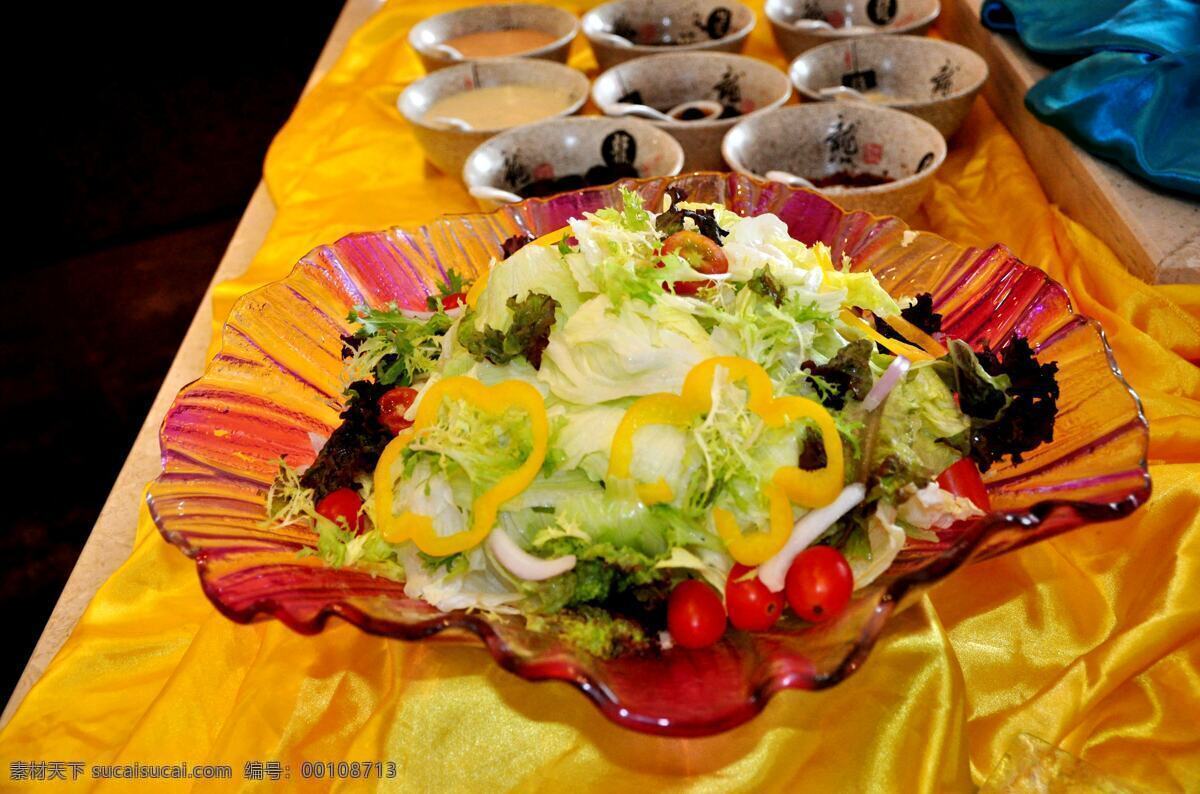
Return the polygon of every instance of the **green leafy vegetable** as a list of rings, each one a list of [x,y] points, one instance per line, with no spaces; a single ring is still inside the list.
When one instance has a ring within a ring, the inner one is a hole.
[[[380,423],[378,398],[391,387],[368,381],[358,381],[347,387],[348,403],[340,415],[341,423],[332,433],[312,464],[300,478],[300,485],[313,489],[317,502],[330,492],[341,488],[354,486],[358,475],[372,471],[384,448],[393,438],[392,433]]]
[[[434,368],[441,351],[441,339],[454,321],[440,310],[427,319],[420,319],[404,315],[393,302],[383,309],[357,307],[349,314],[349,322],[361,324],[354,334],[344,339],[347,352],[346,372],[348,380],[355,381],[372,378],[381,386],[410,385],[415,377]]]
[[[700,234],[718,244],[729,234],[718,224],[714,210],[710,209],[702,209],[698,210],[686,209],[673,205],[668,211],[657,216],[655,224],[656,231],[665,238],[672,234],[688,229],[684,221],[690,219],[695,225],[695,230]]]
[[[581,606],[576,609],[549,616],[527,615],[527,625],[530,630],[540,632],[551,631],[559,635],[571,645],[598,658],[609,658],[628,652],[645,648],[648,644],[644,629],[634,621],[615,615],[604,609],[592,606]]]
[[[505,365],[518,356],[524,356],[535,369],[541,369],[542,356],[548,344],[550,332],[555,322],[555,311],[559,304],[554,298],[542,293],[530,292],[523,300],[510,296],[506,304],[512,315],[512,322],[506,332],[487,325],[481,330],[476,327],[473,312],[465,315],[458,334],[458,342],[479,361],[486,360],[498,365]]]
[[[848,393],[860,401],[866,397],[872,387],[874,380],[869,364],[873,346],[869,340],[862,339],[846,344],[826,365],[817,365],[808,361],[802,366],[811,375],[821,378],[823,389],[819,389],[821,402],[827,407],[836,410],[844,409]]]
[[[884,405],[878,426],[877,441],[871,453],[870,471],[873,476],[884,476],[884,471],[895,472],[902,481],[924,485],[962,457],[967,451],[956,441],[969,427],[969,421],[957,407],[952,393],[929,366],[910,370],[892,391]]]
[[[439,294],[435,296],[427,296],[426,301],[427,306],[430,311],[440,311],[443,306],[443,301],[450,296],[463,293],[467,290],[468,283],[454,268],[448,268],[446,272],[446,277],[444,282],[438,285],[439,289]]]
[[[771,300],[777,308],[783,305],[786,295],[786,288],[772,276],[769,265],[766,265],[755,272],[752,278],[747,283],[747,287],[756,293]]]
[[[950,339],[947,355],[936,364],[936,371],[949,388],[959,395],[959,404],[964,413],[976,419],[990,421],[1009,405],[1009,398],[1006,391],[1010,385],[1010,379],[1005,375],[994,376],[985,370],[973,351],[964,341]]]
[[[1026,339],[1016,338],[998,355],[986,350],[978,355],[980,366],[998,382],[1009,381],[1006,390],[1009,402],[994,419],[972,416],[971,441],[971,455],[983,472],[1007,455],[1016,463],[1021,463],[1023,454],[1053,439],[1059,389],[1056,378],[1057,364],[1053,362],[1040,365]],[[964,405],[964,412],[971,413]]]

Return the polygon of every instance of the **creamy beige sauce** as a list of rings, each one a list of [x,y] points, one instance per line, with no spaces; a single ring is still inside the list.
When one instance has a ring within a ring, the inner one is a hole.
[[[555,36],[540,30],[519,28],[505,30],[485,31],[468,34],[450,39],[443,43],[452,47],[467,58],[495,57],[513,55],[530,51],[550,44],[556,40]]]
[[[422,118],[435,123],[437,117],[462,119],[474,129],[501,129],[530,123],[556,115],[567,110],[572,105],[570,93],[563,89],[521,84],[480,88],[445,97],[433,104]]]
[[[873,89],[862,93],[863,97],[871,102],[879,104],[899,103],[911,101],[906,97],[888,93],[878,89]]]

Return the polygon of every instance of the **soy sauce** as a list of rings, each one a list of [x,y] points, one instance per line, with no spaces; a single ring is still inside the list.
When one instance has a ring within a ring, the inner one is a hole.
[[[611,165],[599,165],[591,167],[585,174],[570,174],[548,179],[536,180],[514,190],[517,194],[524,198],[545,197],[572,190],[608,184],[623,178],[635,178],[640,175],[632,165],[623,163],[616,163]]]
[[[819,177],[813,177],[809,179],[815,187],[819,188],[836,186],[843,187],[869,187],[892,183],[897,180],[889,176],[863,172],[841,171]]]

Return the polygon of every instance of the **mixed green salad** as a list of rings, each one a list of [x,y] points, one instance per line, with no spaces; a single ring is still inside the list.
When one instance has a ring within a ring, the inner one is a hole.
[[[1019,337],[995,353],[944,337],[929,295],[894,297],[868,272],[853,272],[822,244],[802,245],[773,214],[742,218],[722,206],[694,203],[673,192],[652,212],[635,193],[623,192],[621,205],[574,218],[565,229],[537,240],[513,237],[485,276],[469,284],[453,271],[423,311],[363,306],[352,311],[356,332],[345,338],[346,408],[330,438],[312,437],[317,459],[303,469],[283,461],[267,502],[270,522],[311,522],[318,540],[306,552],[333,566],[357,566],[405,582],[406,593],[441,609],[520,613],[534,629],[553,630],[590,653],[605,655],[658,643],[698,647],[718,640],[729,623],[744,631],[769,629],[789,605],[803,620],[828,620],[844,609],[853,592],[884,575],[905,544],[938,543],[989,509],[979,473],[1006,456],[1014,460],[1052,437],[1058,395],[1054,363],[1040,364]]]

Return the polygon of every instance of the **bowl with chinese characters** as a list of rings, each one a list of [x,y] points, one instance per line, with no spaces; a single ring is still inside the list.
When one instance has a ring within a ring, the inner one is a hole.
[[[790,59],[809,49],[832,41],[878,34],[924,34],[940,14],[940,0],[767,0],[764,10],[779,48]]]
[[[755,14],[749,7],[735,0],[613,0],[589,11],[582,17],[582,28],[601,69],[605,70],[625,61],[644,56],[685,51],[742,52],[756,21]]]
[[[859,210],[911,219],[932,185],[932,177],[945,159],[947,148],[944,138],[932,125],[914,116],[895,110],[856,103],[809,103],[781,108],[742,121],[729,132],[722,145],[725,159],[733,169],[744,174],[810,184],[846,210]]]
[[[649,121],[678,139],[685,155],[684,170],[722,170],[726,167],[721,155],[721,142],[725,134],[740,120],[782,105],[791,97],[792,87],[785,73],[762,61],[745,56],[723,53],[674,53],[644,57],[625,62],[601,74],[592,85],[592,99],[606,116],[618,116],[633,104],[641,104],[664,112],[686,103],[705,101],[718,105],[721,112],[704,118]]]
[[[798,92],[806,98],[818,101],[866,102],[905,111],[929,122],[949,138],[961,125],[988,76],[987,62],[971,50],[955,43],[914,36],[872,36],[829,43],[806,51],[791,63],[789,75]]]
[[[525,198],[543,197],[583,187],[608,184],[623,178],[671,176],[680,172],[684,159],[682,147],[671,135],[647,122],[631,118],[613,118],[585,116],[552,120],[507,131],[480,145],[468,158],[463,170],[463,181],[485,210]]]

